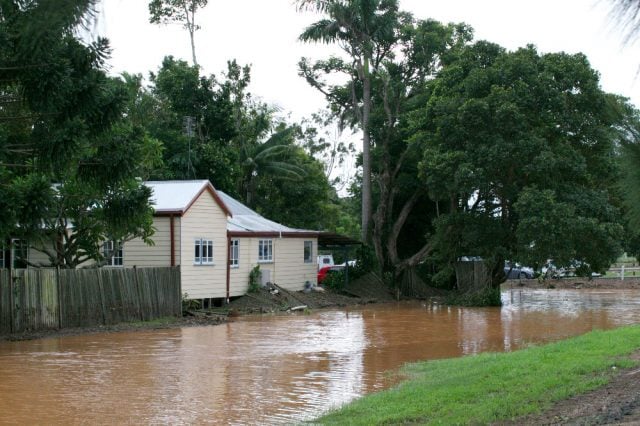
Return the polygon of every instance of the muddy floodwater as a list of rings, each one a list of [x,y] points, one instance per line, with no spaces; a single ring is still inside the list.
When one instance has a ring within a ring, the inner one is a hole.
[[[0,343],[0,423],[29,424],[204,424],[289,424],[310,419],[362,395],[392,386],[398,379],[396,372],[405,362],[463,356],[486,351],[511,351],[530,344],[557,340],[596,329],[606,329],[640,322],[640,290],[512,290],[503,292],[504,307],[500,308],[458,308],[405,303],[313,312],[309,315],[246,317],[220,326],[137,332],[109,333]]]

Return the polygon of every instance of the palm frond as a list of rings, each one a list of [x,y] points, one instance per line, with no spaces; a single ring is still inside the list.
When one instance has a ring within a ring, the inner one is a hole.
[[[330,6],[333,1],[331,0],[298,0],[296,3],[296,7],[298,11],[302,11],[306,10],[309,11],[313,11],[321,13],[326,13]]]
[[[253,154],[255,154],[253,158],[256,163],[263,162],[272,159],[272,158],[283,157],[290,153],[293,147],[289,145],[278,145],[269,147],[265,147],[265,145],[261,145],[258,151]]]
[[[336,41],[340,38],[341,28],[339,24],[335,21],[327,19],[323,19],[308,26],[299,36],[299,40],[305,42],[320,42],[328,44]]]
[[[268,146],[273,146],[278,145],[289,144],[292,140],[293,133],[298,129],[294,126],[289,126],[272,134],[267,141],[265,141],[263,145]]]
[[[612,8],[610,16],[613,21],[621,25],[622,30],[626,33],[625,42],[629,42],[640,33],[640,0],[611,0]]]
[[[265,170],[273,174],[275,178],[279,179],[288,180],[299,180],[305,177],[306,173],[304,169],[296,165],[288,163],[282,162],[270,162],[265,168]]]

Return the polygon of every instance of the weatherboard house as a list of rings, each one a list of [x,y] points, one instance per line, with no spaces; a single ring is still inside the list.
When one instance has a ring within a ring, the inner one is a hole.
[[[307,282],[315,285],[317,269],[314,261],[320,232],[290,228],[267,219],[221,191],[217,191],[208,180],[188,181],[151,181],[144,184],[153,190],[152,201],[155,211],[153,224],[156,230],[153,239],[155,244],[150,247],[138,238],[124,243],[112,262],[112,266],[139,267],[180,266],[182,289],[189,299],[227,299],[247,293],[250,271],[259,264],[263,283],[273,282],[288,290],[302,290]]]

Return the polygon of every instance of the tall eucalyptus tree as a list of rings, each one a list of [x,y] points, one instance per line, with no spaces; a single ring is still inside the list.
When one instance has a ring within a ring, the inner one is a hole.
[[[298,0],[299,9],[314,10],[327,16],[309,26],[299,36],[300,40],[307,42],[338,43],[352,61],[349,66],[341,61],[328,61],[323,69],[347,73],[351,79],[350,90],[350,97],[339,99],[343,106],[349,105],[363,134],[362,141],[362,205],[361,220],[363,241],[369,242],[372,212],[370,120],[372,79],[384,59],[389,56],[396,41],[396,31],[399,19],[398,0]],[[322,92],[333,102],[338,100],[336,96],[326,91],[324,86],[318,80],[316,73],[318,68],[313,69],[304,58],[300,64],[301,72],[310,84]]]

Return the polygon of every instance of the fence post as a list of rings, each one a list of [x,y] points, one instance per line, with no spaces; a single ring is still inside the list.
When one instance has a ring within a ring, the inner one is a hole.
[[[63,309],[62,290],[60,280],[60,268],[58,264],[56,267],[56,275],[55,273],[58,306],[58,321],[59,329],[63,329]]]
[[[14,292],[13,275],[12,260],[10,257],[9,261],[8,276],[9,294],[10,310],[9,308],[10,320],[10,333],[15,333],[15,318],[14,320],[15,312],[15,297]]]
[[[143,313],[142,306],[142,300],[141,293],[139,285],[138,276],[137,266],[135,264],[133,267],[134,280],[134,284],[136,289],[137,301],[138,314],[140,318],[141,322],[145,320]]]
[[[106,307],[104,301],[104,290],[102,280],[101,268],[96,268],[98,283],[99,291],[99,295],[101,307],[102,315],[103,325],[107,325],[106,316]]]
[[[621,266],[621,280],[624,281],[625,273],[625,266],[624,262]]]
[[[177,274],[177,289],[178,293],[177,304],[177,317],[181,317],[182,315],[182,297],[183,293],[182,292],[181,267],[182,266],[178,265],[176,270],[175,270],[173,275],[176,276]]]

